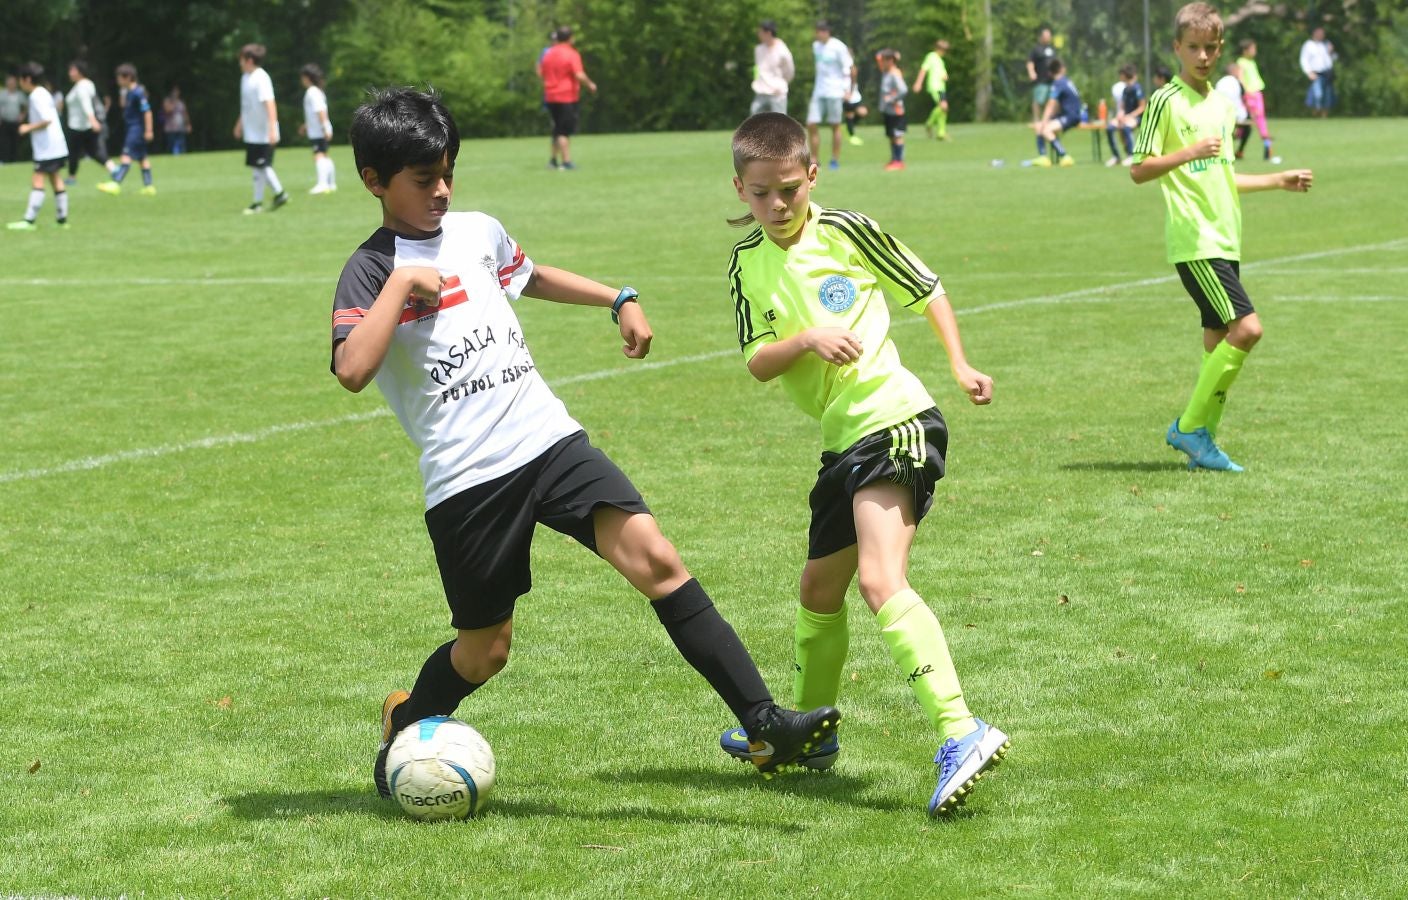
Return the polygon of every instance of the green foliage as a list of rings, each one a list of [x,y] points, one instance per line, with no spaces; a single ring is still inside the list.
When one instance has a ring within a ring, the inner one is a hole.
[[[546,131],[534,61],[558,23],[574,26],[587,69],[601,92],[583,97],[583,131],[651,131],[733,127],[748,109],[756,24],[773,18],[797,61],[789,111],[801,117],[811,90],[813,24],[825,16],[856,55],[863,92],[873,106],[877,76],[872,55],[884,45],[901,51],[903,72],[911,79],[936,37],[947,38],[951,118],[961,122],[979,116],[979,96],[989,91],[988,119],[1018,121],[1029,117],[1030,92],[1024,68],[1038,24],[1051,23],[1073,79],[1092,106],[1108,91],[1122,62],[1143,63],[1144,0],[715,0],[239,0],[58,0],[8,5],[0,35],[0,62],[9,67],[31,57],[44,64],[62,90],[67,61],[79,55],[92,61],[101,92],[113,94],[112,68],[133,61],[154,97],[179,83],[191,113],[195,149],[233,146],[230,130],[238,114],[236,53],[244,42],[264,42],[288,138],[301,117],[298,67],[319,61],[329,73],[328,95],[335,127],[344,124],[367,86],[434,83],[448,95],[469,135],[535,134]],[[1302,115],[1305,80],[1297,65],[1299,46],[1315,23],[1325,23],[1341,57],[1337,84],[1342,114],[1389,115],[1408,113],[1408,29],[1402,4],[1383,0],[1296,0],[1290,4],[1225,3],[1231,57],[1241,36],[1258,39],[1270,113],[1278,118]],[[1152,61],[1171,64],[1171,21],[1181,0],[1150,0]],[[927,116],[929,100],[921,96],[911,100],[911,116]],[[985,47],[989,8],[992,37],[990,61]]]
[[[950,421],[949,471],[919,531],[909,575],[942,620],[972,708],[1013,735],[1014,753],[951,823],[926,818],[935,738],[854,590],[839,762],[830,773],[763,780],[716,749],[730,715],[678,655],[645,602],[594,554],[546,528],[534,539],[534,590],[518,603],[511,663],[461,711],[494,745],[500,778],[484,818],[422,827],[373,796],[370,770],[380,698],[411,681],[426,653],[453,634],[424,524],[416,454],[375,389],[348,395],[328,372],[330,299],[343,263],[380,221],[377,202],[354,182],[347,146],[334,146],[342,189],[308,198],[314,175],[307,154],[289,154],[278,168],[295,200],[275,214],[240,216],[250,185],[238,151],[156,159],[157,197],[97,195],[89,162],[71,191],[71,229],[53,230],[50,199],[34,235],[0,231],[0,736],[0,889],[6,897],[465,898],[1165,898],[1402,897],[1408,868],[1408,693],[1403,690],[1408,459],[1401,412],[1408,372],[1392,348],[1408,346],[1408,244],[1402,225],[1403,120],[1285,121],[1277,140],[1322,177],[1311,195],[1247,195],[1244,279],[1268,330],[1232,391],[1220,439],[1248,471],[1235,478],[1186,473],[1161,436],[1192,384],[1201,348],[1196,312],[1164,258],[1160,190],[1089,162],[1049,172],[988,163],[1031,151],[1020,125],[957,125],[953,144],[911,140],[907,173],[883,172],[887,149],[875,126],[817,186],[818,202],[867,211],[935,267],[954,302],[970,360],[997,380],[991,407],[965,403],[924,320],[894,307],[892,335]],[[630,476],[780,696],[790,694],[792,629],[819,431],[774,385],[754,383],[740,360],[724,274],[736,209],[725,132],[582,136],[576,173],[547,173],[538,136],[467,144],[452,206],[497,215],[535,261],[638,287],[656,336],[649,361],[625,360],[606,312],[524,299],[515,306],[536,365],[592,437]],[[28,167],[0,166],[0,203],[15,217],[28,189]]]

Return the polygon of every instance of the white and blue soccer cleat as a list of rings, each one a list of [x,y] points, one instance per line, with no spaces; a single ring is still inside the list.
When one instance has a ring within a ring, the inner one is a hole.
[[[978,780],[999,763],[1012,746],[1006,734],[979,719],[975,719],[977,728],[959,740],[947,739],[939,749],[934,759],[938,769],[937,786],[928,804],[930,816],[941,816],[950,813],[966,802],[969,793]]]

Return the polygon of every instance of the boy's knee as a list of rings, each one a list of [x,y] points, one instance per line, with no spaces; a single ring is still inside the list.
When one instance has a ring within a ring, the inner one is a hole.
[[[891,597],[905,588],[907,583],[904,577],[883,571],[869,571],[863,565],[859,571],[858,586],[862,597],[872,610],[877,610]]]
[[[661,583],[678,580],[687,576],[683,562],[676,548],[664,535],[657,533],[641,543],[637,550],[637,561],[643,573],[654,582]]]
[[[1248,317],[1234,322],[1228,331],[1226,340],[1235,347],[1245,351],[1249,350],[1263,337],[1263,327],[1256,317]]]

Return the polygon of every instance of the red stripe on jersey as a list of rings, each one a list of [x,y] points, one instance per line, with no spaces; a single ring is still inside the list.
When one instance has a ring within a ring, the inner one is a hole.
[[[465,302],[470,299],[466,289],[462,285],[460,277],[455,275],[446,278],[440,294],[440,304],[436,307],[427,307],[417,303],[412,299],[408,299],[399,320],[399,324],[405,324],[429,317]]]
[[[360,308],[350,308],[333,311],[332,320],[333,327],[349,324],[356,325],[365,315],[366,311]]]
[[[499,269],[498,274],[502,283],[505,276],[509,275],[521,267],[524,261],[524,255],[521,247],[515,246],[515,253],[513,259],[509,265]]]

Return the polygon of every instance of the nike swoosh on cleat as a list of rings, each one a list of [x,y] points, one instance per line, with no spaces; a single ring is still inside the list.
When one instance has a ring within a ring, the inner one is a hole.
[[[775,751],[775,747],[769,742],[763,742],[763,748],[759,750],[752,750],[751,745],[747,755],[755,759],[767,759],[774,755]]]

